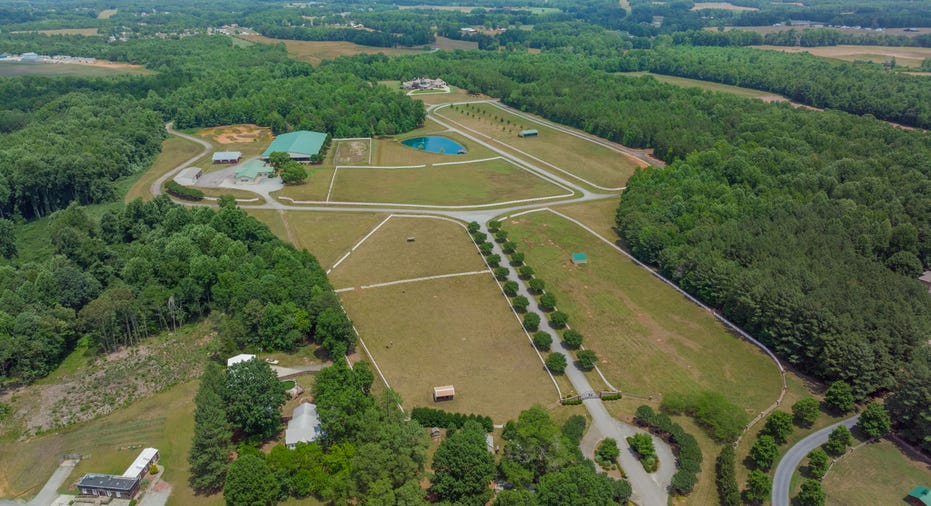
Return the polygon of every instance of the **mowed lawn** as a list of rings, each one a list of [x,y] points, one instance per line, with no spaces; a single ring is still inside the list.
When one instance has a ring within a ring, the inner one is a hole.
[[[558,187],[536,175],[526,171],[503,159],[497,159],[480,162],[409,169],[339,168],[329,202],[368,202],[447,206],[484,205],[527,199],[565,195],[569,196],[570,192]]]
[[[336,58],[342,56],[350,56],[360,54],[384,54],[388,56],[418,54],[425,52],[420,48],[386,48],[366,46],[340,41],[307,41],[275,39],[257,35],[241,35],[240,38],[253,42],[269,44],[275,44],[284,43],[287,49],[288,55],[295,60],[306,62],[316,66],[323,60]]]
[[[202,150],[202,146],[182,138],[170,136],[163,141],[161,151],[152,166],[134,183],[125,196],[125,201],[128,202],[137,198],[149,199],[153,198],[150,189],[151,184],[164,174],[175,168],[180,164],[196,155]]]
[[[84,473],[91,472],[122,474],[143,447],[152,446],[160,449],[161,463],[166,469],[164,479],[175,487],[168,504],[224,504],[221,496],[206,498],[194,495],[187,485],[188,475],[187,457],[193,434],[193,400],[197,387],[197,382],[190,382],[137,402],[108,416],[80,424],[61,432],[34,438],[24,442],[4,442],[0,447],[0,496],[28,497],[36,494],[60,462],[61,456],[66,453],[80,453],[85,457],[62,486],[63,491],[68,490]]]
[[[516,115],[494,105],[486,103],[475,103],[442,108],[434,113],[441,117],[451,119],[464,126],[496,140],[498,145],[521,151],[549,163],[577,177],[599,186],[611,188],[623,187],[636,168],[645,164],[628,156],[596,143],[583,139]],[[518,133],[525,129],[538,129],[539,137],[518,138]]]
[[[908,504],[904,499],[910,490],[918,485],[931,486],[931,465],[910,457],[899,451],[895,444],[887,440],[876,443],[871,443],[859,448],[833,466],[822,481],[827,497],[826,504],[830,506],[849,506],[900,505]]]
[[[526,255],[526,261],[547,284],[547,289],[556,295],[559,308],[570,315],[570,324],[585,336],[585,345],[598,353],[601,369],[610,381],[623,391],[646,395],[709,390],[719,392],[753,416],[777,398],[782,387],[777,367],[758,349],[732,335],[714,318],[612,248],[571,222],[548,212],[538,212],[508,220],[504,227]],[[575,266],[569,260],[573,252],[585,252],[589,258],[587,266]]]
[[[606,239],[613,242],[619,240],[614,228],[616,211],[619,205],[619,196],[605,199],[554,206],[553,209],[574,219],[593,229],[600,235]]]
[[[547,405],[557,401],[558,394],[491,274],[482,274],[344,292],[339,295],[343,304],[388,382],[402,396],[405,409],[420,406],[438,407],[448,411],[489,415],[497,424],[516,418],[521,411],[535,404]],[[432,402],[432,387],[450,384],[456,388],[456,399],[437,405]]]
[[[393,216],[354,251],[328,275],[335,288],[359,286],[438,275],[480,271],[488,269],[465,228],[459,224],[441,219],[417,218]],[[414,242],[408,242],[406,238],[414,238]]]

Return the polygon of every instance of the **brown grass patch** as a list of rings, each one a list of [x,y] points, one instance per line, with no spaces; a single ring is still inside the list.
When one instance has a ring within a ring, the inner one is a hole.
[[[897,65],[907,67],[920,67],[924,59],[931,58],[931,48],[911,47],[877,46],[844,45],[806,48],[796,47],[772,46],[751,46],[761,49],[772,50],[790,53],[807,52],[818,57],[838,59],[845,61],[869,61],[877,63],[882,63],[891,58],[896,58]]]
[[[516,418],[521,411],[535,404],[548,405],[557,399],[556,391],[491,274],[428,281],[340,293],[343,303],[390,385],[401,394],[406,409],[418,406],[429,406],[451,411],[489,415],[497,423]],[[432,400],[432,387],[451,383],[456,389],[456,399],[436,405]]]
[[[389,56],[415,54],[423,53],[423,49],[411,48],[384,48],[358,45],[350,42],[334,41],[303,41],[275,39],[257,35],[241,35],[243,39],[259,43],[273,44],[284,43],[291,58],[317,66],[323,59],[331,59],[343,56],[350,56],[360,54],[384,54]]]
[[[118,9],[105,9],[98,13],[97,18],[98,19],[108,19],[110,18],[118,12]]]
[[[691,9],[692,11],[711,9],[719,9],[737,11],[758,11],[758,8],[750,7],[737,6],[727,2],[696,2]]]
[[[96,28],[72,28],[68,29],[39,30],[38,33],[50,35],[71,35],[94,36],[99,36],[98,29]],[[14,33],[27,33],[25,32],[11,32]]]
[[[394,216],[369,238],[342,263],[331,272],[330,281],[338,288],[364,285],[445,274],[479,271],[487,268],[464,227],[459,224],[440,219],[409,218]],[[409,237],[415,238],[414,242],[406,242]]]
[[[365,140],[355,140],[339,141],[334,149],[333,162],[336,165],[366,165],[369,161],[369,147],[372,141],[367,139]]]

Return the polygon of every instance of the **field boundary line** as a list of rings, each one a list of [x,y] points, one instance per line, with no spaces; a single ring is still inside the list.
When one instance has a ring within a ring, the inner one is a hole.
[[[425,168],[429,166],[426,164],[419,165],[399,166],[384,166],[362,165],[339,165],[335,168],[352,169],[402,169]]]
[[[322,201],[308,201],[298,200],[285,196],[277,196],[278,199],[290,201],[292,205],[316,205],[382,207],[407,208],[429,210],[466,210],[492,208],[512,205],[534,203],[559,199],[564,199],[575,196],[575,192],[570,192],[565,194],[514,200],[510,201],[468,205],[450,206],[423,204],[370,202]]]
[[[491,271],[487,269],[483,270],[467,272],[445,274],[428,276],[378,283],[367,285],[362,285],[360,288],[361,290],[404,284],[426,281],[452,278],[490,273]],[[355,289],[352,286],[347,288],[341,289],[341,291],[351,291]]]
[[[328,190],[325,201],[328,202],[330,201],[330,197],[333,189],[335,185],[335,181],[338,173],[339,167],[335,167],[334,170]]]
[[[775,402],[764,410],[745,426],[744,432],[734,445],[739,444],[741,438],[752,426],[779,406],[787,393],[786,371],[778,357],[763,344],[745,331],[720,315],[713,309],[701,302],[674,283],[595,231],[586,225],[577,220],[551,208],[544,209],[575,224],[593,235],[640,266],[671,287],[701,308],[709,312],[724,325],[737,333],[746,340],[760,349],[776,364],[780,375],[782,389],[779,396]]]
[[[461,161],[445,162],[441,162],[432,164],[431,166],[440,166],[459,165],[473,163],[478,163],[496,160],[504,158],[500,156],[496,156],[482,159]]]
[[[382,227],[394,215],[390,215],[377,225],[367,234],[348,251],[332,266],[325,272],[328,274],[350,256],[353,251],[354,251],[363,243]]]

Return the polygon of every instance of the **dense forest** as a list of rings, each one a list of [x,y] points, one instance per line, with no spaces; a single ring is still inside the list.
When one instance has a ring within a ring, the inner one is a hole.
[[[54,369],[81,334],[89,337],[93,348],[107,350],[138,343],[146,337],[197,320],[214,311],[221,315],[216,326],[226,351],[269,349],[291,350],[312,340],[337,357],[354,347],[355,335],[324,273],[312,255],[299,251],[275,238],[267,228],[229,202],[217,210],[205,207],[189,209],[173,204],[165,195],[149,202],[133,201],[120,212],[106,212],[98,221],[88,217],[80,207],[73,205],[50,216],[49,232],[55,255],[42,262],[4,266],[0,282],[0,296],[3,302],[0,322],[0,380],[4,384],[33,381]]]

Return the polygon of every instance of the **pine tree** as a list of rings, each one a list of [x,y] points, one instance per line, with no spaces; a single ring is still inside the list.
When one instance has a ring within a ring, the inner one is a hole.
[[[222,393],[225,382],[225,371],[217,364],[209,364],[202,375],[200,387],[195,400],[195,422],[193,442],[188,459],[191,474],[190,484],[193,489],[202,493],[216,492],[223,488],[227,472],[232,433],[228,420]]]

